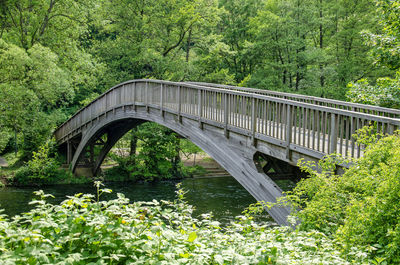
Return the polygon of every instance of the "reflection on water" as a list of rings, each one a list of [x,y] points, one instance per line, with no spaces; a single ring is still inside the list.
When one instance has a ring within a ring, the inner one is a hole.
[[[256,202],[254,198],[232,177],[218,177],[216,178],[202,178],[186,179],[182,180],[182,188],[187,191],[186,200],[196,208],[195,215],[212,212],[216,219],[225,223],[237,216],[250,204]],[[109,188],[113,190],[113,194],[105,194],[104,198],[109,199],[116,198],[116,193],[122,193],[132,201],[148,201],[153,199],[160,200],[174,200],[177,181],[165,181],[154,183],[112,183],[105,185]],[[39,188],[23,188],[7,187],[0,190],[0,208],[4,208],[7,215],[12,216],[28,211],[32,206],[27,203],[34,197],[33,192]],[[73,195],[77,193],[90,193],[95,194],[95,188],[90,184],[84,185],[58,185],[41,188],[46,193],[54,195],[56,198],[51,200],[52,203],[58,203],[64,200],[66,195]]]

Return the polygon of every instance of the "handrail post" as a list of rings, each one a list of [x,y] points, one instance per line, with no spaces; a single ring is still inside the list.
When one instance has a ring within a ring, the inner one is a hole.
[[[256,100],[253,96],[251,102],[252,105],[251,112],[251,143],[254,147],[256,144],[255,136],[256,126]]]
[[[146,80],[145,85],[145,97],[146,111],[148,114],[149,110],[149,106],[148,93],[148,83]]]
[[[291,155],[290,146],[292,139],[292,107],[289,103],[287,106],[287,110],[286,115],[287,113],[286,122],[286,158],[289,160],[291,160]]]
[[[226,93],[224,93],[224,134],[227,139],[229,137],[228,128],[229,109],[228,98],[228,94]]]
[[[135,113],[137,111],[136,102],[136,88],[137,84],[135,81],[133,84],[133,104]]]
[[[331,113],[331,122],[330,135],[331,139],[330,140],[330,144],[329,153],[335,153],[337,149],[337,129],[336,114],[332,113]]]
[[[202,129],[202,112],[203,108],[202,105],[203,101],[202,98],[202,94],[203,94],[201,89],[198,89],[198,118],[199,128]]]
[[[180,123],[182,122],[181,111],[181,87],[179,84],[178,88],[178,92],[177,90],[178,94],[178,122]]]
[[[164,102],[163,93],[164,95],[163,88],[163,83],[161,83],[160,94],[160,113],[163,118],[164,116],[164,107],[163,109]]]
[[[105,117],[107,120],[108,107],[109,109],[108,103],[108,99],[109,95],[108,97],[109,93],[107,91],[104,97],[105,101]]]
[[[125,103],[126,87],[124,84],[121,89],[120,100],[120,104],[122,104],[122,109],[125,113]]]
[[[389,135],[393,135],[395,130],[395,125],[391,124],[388,124],[388,133]]]

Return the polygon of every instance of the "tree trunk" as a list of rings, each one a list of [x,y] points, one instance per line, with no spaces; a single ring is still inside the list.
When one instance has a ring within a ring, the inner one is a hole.
[[[130,141],[130,159],[132,164],[135,164],[136,153],[137,147],[138,138],[136,134],[137,130],[137,128],[136,127],[132,129],[130,133],[131,134]]]
[[[320,49],[322,52],[323,48],[323,29],[322,20],[323,16],[322,7],[322,1],[324,0],[320,0],[320,8],[319,15],[320,19],[319,32],[319,43]],[[321,61],[319,65],[320,71],[320,83],[321,87],[324,87],[325,79],[323,72],[323,64]]]
[[[18,152],[17,135],[17,130],[18,129],[14,128],[14,136],[15,146],[15,151],[14,149],[15,152],[16,157]]]
[[[186,62],[189,62],[190,50],[191,41],[192,33],[192,29],[190,29],[188,35],[187,42],[186,57]]]
[[[176,138],[175,145],[175,149],[176,153],[174,158],[173,159],[172,163],[173,169],[172,169],[175,176],[177,176],[177,177],[181,175],[179,171],[179,164],[181,160],[180,157],[180,142],[178,138]]]

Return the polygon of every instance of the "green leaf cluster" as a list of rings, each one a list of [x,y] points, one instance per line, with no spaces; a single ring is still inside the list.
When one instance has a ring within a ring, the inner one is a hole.
[[[348,86],[349,89],[346,95],[349,100],[353,102],[358,103],[374,105],[391,108],[400,108],[400,71],[395,79],[389,78],[382,78],[378,79],[375,85],[370,85],[367,79],[362,79],[354,83],[350,83]]]
[[[180,199],[173,201],[130,202],[123,194],[118,194],[118,199],[107,201],[96,201],[92,194],[79,194],[69,197],[59,205],[53,205],[46,202],[47,195],[40,191],[36,193],[40,198],[31,202],[36,208],[9,221],[5,215],[0,215],[0,259],[5,264],[362,264],[366,264],[365,254],[355,249],[353,255],[341,256],[336,244],[321,233],[315,231],[305,232],[293,231],[287,227],[271,227],[267,225],[255,223],[248,215],[239,217],[238,221],[232,222],[229,226],[222,228],[219,222],[212,220],[209,214],[197,219],[192,217],[193,208]]]
[[[325,233],[336,239],[342,245],[344,250],[350,252],[354,246],[362,247],[373,257],[384,260],[390,264],[396,264],[400,262],[400,222],[398,213],[400,208],[400,136],[398,133],[392,136],[373,138],[373,141],[369,141],[367,136],[361,136],[362,141],[368,145],[363,157],[355,160],[350,168],[341,176],[335,174],[335,165],[338,161],[336,157],[331,157],[327,160],[321,162],[318,167],[314,164],[302,163],[303,169],[310,173],[310,177],[302,180],[288,196],[287,198],[295,208],[299,209],[296,215],[301,222],[300,229],[316,229]],[[367,130],[363,133],[371,131]]]
[[[47,141],[46,143],[39,147],[38,151],[33,153],[32,159],[28,161],[25,165],[18,169],[15,176],[12,180],[15,185],[33,185],[37,186],[45,184],[50,184],[58,182],[64,180],[68,178],[72,178],[72,174],[65,170],[61,169],[61,165],[57,158],[55,151],[55,143],[51,141]]]
[[[167,128],[155,123],[148,122],[138,126],[132,133],[134,136],[132,140],[137,142],[137,151],[127,156],[126,155],[110,154],[111,158],[118,163],[118,166],[111,169],[105,172],[106,180],[115,180],[117,179],[137,181],[137,180],[152,181],[162,179],[180,178],[183,174],[183,165],[180,159],[180,140],[176,133]]]

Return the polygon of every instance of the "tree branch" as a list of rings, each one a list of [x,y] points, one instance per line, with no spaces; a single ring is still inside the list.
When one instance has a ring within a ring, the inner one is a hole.
[[[188,29],[184,29],[183,32],[182,31],[179,39],[178,42],[165,50],[162,55],[163,55],[164,58],[170,51],[171,51],[179,46],[182,42],[186,34],[193,25],[195,23],[193,22],[186,28]]]

